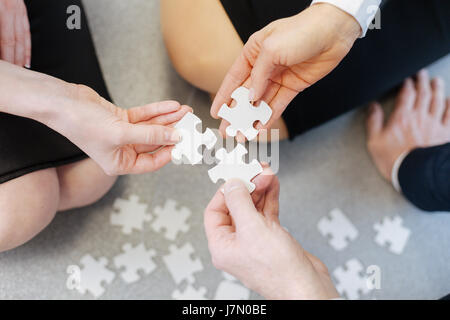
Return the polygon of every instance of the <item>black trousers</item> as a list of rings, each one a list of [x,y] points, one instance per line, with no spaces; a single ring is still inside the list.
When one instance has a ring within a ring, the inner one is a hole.
[[[357,40],[351,51],[335,70],[317,83],[298,95],[284,112],[283,117],[288,127],[291,138],[305,131],[322,124],[350,110],[374,100],[401,84],[403,80],[429,64],[450,53],[450,0],[391,0],[384,3],[381,13],[381,30],[369,30],[365,38]],[[242,40],[246,42],[250,35],[275,20],[297,14],[310,5],[311,0],[220,0]]]
[[[27,0],[26,3],[29,15],[32,38],[32,69],[61,79],[73,83],[87,85],[95,90],[106,99],[110,99],[100,68],[82,4],[80,0]],[[85,159],[86,155],[77,147],[64,137],[44,125],[32,120],[3,113],[0,113],[0,184],[34,171],[58,166]],[[65,24],[69,16],[66,12],[70,5],[78,5],[81,9],[81,30],[69,30]]]

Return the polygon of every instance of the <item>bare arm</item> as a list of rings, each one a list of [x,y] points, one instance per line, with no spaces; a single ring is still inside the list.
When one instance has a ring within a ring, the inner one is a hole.
[[[169,162],[171,158],[171,145],[179,141],[179,134],[171,127],[192,109],[173,101],[158,102],[127,110],[119,108],[101,97],[91,89],[87,87],[68,83],[40,73],[34,72],[0,61],[0,112],[8,113],[38,121],[53,129],[66,137],[81,149],[102,167],[107,174],[114,175],[133,173],[142,173],[157,170]]]
[[[57,117],[59,109],[70,104],[74,97],[77,86],[68,83],[50,76],[24,69],[0,60],[0,111],[6,113],[12,114],[33,119],[46,124],[53,118]]]

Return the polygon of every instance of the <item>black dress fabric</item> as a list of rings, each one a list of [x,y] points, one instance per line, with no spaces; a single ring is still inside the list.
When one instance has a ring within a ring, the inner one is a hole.
[[[32,37],[32,59],[31,66],[33,70],[53,76],[72,83],[87,85],[95,90],[106,99],[111,100],[103,78],[87,22],[87,18],[80,0],[27,0],[26,4],[28,12]],[[63,136],[36,121],[0,112],[0,184],[10,180],[35,171],[58,166],[78,161],[87,157],[82,151]],[[81,8],[81,29],[69,30],[65,24],[69,15],[66,8],[74,4]]]
[[[301,93],[294,99],[283,114],[291,138],[328,121],[350,110],[376,99],[397,87],[408,77],[450,52],[450,0],[392,0],[383,2],[381,13],[381,29],[369,30],[365,38],[357,40],[349,54],[329,75]],[[295,15],[310,6],[311,0],[220,0],[223,6],[244,43],[249,39],[250,35],[275,20]]]

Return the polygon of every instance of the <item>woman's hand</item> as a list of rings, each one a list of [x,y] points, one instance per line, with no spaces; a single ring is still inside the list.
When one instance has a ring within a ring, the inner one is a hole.
[[[0,0],[0,59],[1,59],[16,65],[29,68],[31,61],[31,38],[29,22],[26,7],[23,0]]]
[[[332,71],[348,53],[361,32],[361,28],[356,19],[340,9],[329,4],[321,3],[312,6],[295,16],[275,21],[251,36],[240,55],[226,76],[220,88],[212,105],[211,113],[214,118],[218,118],[218,112],[222,104],[231,102],[231,94],[237,87],[244,86],[250,89],[250,100],[255,101],[263,100],[273,108],[273,116],[265,126],[259,125],[258,129],[269,128],[281,115],[287,106],[296,95],[322,78]],[[221,132],[225,134],[226,123],[222,123]]]
[[[268,299],[327,299],[339,297],[332,283],[326,267],[320,260],[303,249],[300,245],[280,224],[278,216],[279,210],[279,183],[277,178],[269,169],[265,168],[264,172],[255,179],[256,189],[251,196],[243,183],[238,180],[229,181],[224,187],[224,193],[218,191],[205,211],[205,228],[213,263],[218,268],[236,277],[248,287]]]
[[[171,146],[180,141],[179,133],[171,127],[180,120],[188,112],[193,112],[189,106],[180,106],[179,102],[171,101],[158,102],[127,110],[119,108],[101,97],[94,91],[84,86],[76,86],[73,107],[69,109],[54,121],[50,121],[48,125],[55,128],[69,139],[99,164],[108,175],[138,174],[158,170],[171,161]]]

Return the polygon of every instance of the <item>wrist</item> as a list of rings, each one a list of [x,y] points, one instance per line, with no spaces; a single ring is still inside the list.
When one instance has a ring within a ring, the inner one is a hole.
[[[323,271],[316,270],[313,268],[306,272],[296,272],[296,274],[289,276],[289,280],[287,282],[281,295],[282,299],[293,300],[326,300],[335,299],[340,297],[335,287],[327,270]]]
[[[337,292],[333,284],[330,281],[330,285],[326,286],[321,283],[319,284],[307,286],[304,285],[300,286],[294,286],[292,290],[285,295],[285,299],[290,300],[329,300],[341,298]]]
[[[341,9],[331,4],[322,2],[318,2],[313,4],[310,8],[316,10],[320,10],[320,16],[326,17],[323,21],[328,25],[327,29],[332,31],[331,35],[333,39],[329,39],[334,41],[337,37],[341,41],[343,41],[349,45],[352,46],[355,41],[359,38],[362,32],[361,26],[357,20],[353,16]]]
[[[97,123],[92,115],[92,110],[98,110],[92,107],[100,104],[101,97],[92,89],[86,86],[68,83],[64,83],[62,86],[58,87],[58,93],[49,100],[52,105],[46,113],[42,115],[38,120],[66,137],[78,146],[81,141],[89,140],[91,132],[86,129],[101,125]]]
[[[400,183],[398,177],[399,170],[404,160],[410,152],[409,151],[405,151],[397,157],[391,169],[390,177],[390,181],[397,192],[401,193],[401,188]]]
[[[76,85],[64,82],[57,79],[46,79],[39,83],[36,91],[31,94],[31,98],[36,102],[33,106],[39,106],[34,108],[33,112],[29,116],[30,118],[42,123],[51,128],[59,132],[61,121],[70,119],[73,115],[72,109],[73,111],[75,109],[76,101]]]

